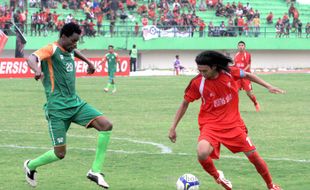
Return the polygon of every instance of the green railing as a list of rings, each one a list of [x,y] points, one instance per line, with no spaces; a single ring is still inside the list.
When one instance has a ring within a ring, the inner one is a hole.
[[[228,27],[224,30],[222,30],[218,27],[215,27],[214,30],[210,30],[206,27],[203,31],[199,31],[197,26],[194,30],[193,27],[185,26],[171,26],[167,25],[165,26],[157,26],[156,32],[160,34],[161,32],[165,31],[165,33],[169,32],[173,33],[172,36],[177,36],[178,32],[186,33],[190,34],[186,37],[199,37],[203,38],[214,37],[245,37],[268,38],[284,37],[289,38],[305,38],[310,37],[310,28],[306,29],[304,26],[302,29],[300,34],[297,29],[291,28],[288,34],[286,30],[278,34],[274,26],[262,27],[259,28],[251,27],[246,31],[240,31],[238,27]],[[102,25],[99,29],[96,25],[94,28],[94,33],[88,31],[88,29],[84,27],[84,36],[97,37],[143,37],[143,33],[141,25],[138,32],[135,31],[135,26],[125,24],[118,24],[114,26],[106,25]],[[23,27],[20,27],[24,32],[26,36],[58,36],[59,32],[53,27],[49,27],[46,25],[32,25],[28,24]],[[10,35],[15,35],[10,26],[8,29],[3,30]]]

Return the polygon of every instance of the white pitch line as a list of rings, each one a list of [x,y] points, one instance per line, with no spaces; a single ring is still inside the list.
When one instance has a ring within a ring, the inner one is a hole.
[[[163,154],[167,154],[172,153],[172,151],[169,147],[162,144],[148,141],[143,141],[126,138],[114,137],[112,135],[111,139],[120,140],[131,142],[138,144],[146,144],[154,146],[160,149],[160,152]],[[31,132],[27,131],[9,130],[0,130],[0,132],[18,133],[21,133],[26,134],[24,133],[33,134],[46,134],[48,133],[40,132]],[[73,135],[67,133],[67,135],[72,137],[79,138],[87,138],[96,139],[97,137],[97,136]]]
[[[38,149],[49,150],[52,148],[50,147],[41,147],[27,146],[23,146],[11,144],[2,144],[1,146],[0,144],[0,148],[6,148],[25,149]],[[115,150],[109,149],[106,151],[111,152],[123,154],[137,154],[156,155],[161,155],[166,153],[152,153],[145,151],[133,151],[119,150]],[[284,161],[302,163],[310,163],[310,160],[288,159],[290,158],[272,158],[264,157],[264,160],[279,161]],[[243,160],[247,160],[246,156],[241,157],[239,156],[233,156],[225,155],[221,155],[221,158],[232,159]],[[94,152],[96,150],[93,148],[84,148],[72,147],[67,148],[70,150],[90,151]],[[195,154],[183,153],[170,153],[169,155],[188,156],[195,156]]]
[[[183,153],[173,153],[171,149],[168,147],[161,144],[152,142],[144,141],[140,141],[127,138],[112,137],[112,139],[121,140],[132,142],[140,144],[148,144],[153,145],[161,149],[161,153],[151,153],[147,151],[134,151],[118,150],[114,150],[108,149],[107,151],[111,152],[129,154],[145,154],[152,155],[169,154],[178,155],[191,156],[195,156],[195,154]],[[52,148],[50,147],[42,147],[22,146],[9,144],[7,145],[2,144],[4,145],[0,145],[0,148],[6,148],[27,149],[44,149],[49,150]],[[302,163],[310,163],[310,160],[305,159],[301,159],[279,158],[272,158],[264,157],[265,160],[278,161],[284,161]],[[20,133],[41,134],[46,134],[48,133],[40,132],[30,132],[26,131],[10,130],[0,130],[0,132]],[[84,148],[70,147],[67,149],[72,150],[92,151],[96,151],[95,150],[94,148]],[[237,156],[221,155],[221,158],[240,159],[247,159],[246,156],[240,157],[242,156]],[[97,138],[93,136],[72,135],[68,134],[68,136],[79,138]]]
[[[2,144],[1,146],[0,144],[0,148],[7,148],[24,149],[35,149],[46,150],[50,150],[53,148],[51,147],[43,147],[27,146],[23,146],[11,144]],[[109,149],[106,151],[111,152],[112,152],[124,154],[157,154],[155,153],[151,153],[144,151],[134,151],[116,150]],[[94,148],[85,148],[69,147],[68,150],[75,150],[86,151],[90,151],[94,152],[97,150]],[[161,153],[156,153],[159,154],[163,154]]]

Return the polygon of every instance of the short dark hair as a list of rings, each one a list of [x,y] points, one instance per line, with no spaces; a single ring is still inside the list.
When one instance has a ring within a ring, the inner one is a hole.
[[[71,36],[75,33],[79,34],[79,35],[81,34],[81,30],[79,25],[72,22],[65,24],[62,28],[60,32],[60,38],[63,35],[67,36],[65,37],[69,37]]]
[[[109,45],[108,48],[111,48],[109,47],[114,48],[114,46],[113,45]]]
[[[239,46],[240,43],[246,45],[244,41],[239,41],[238,44]]]
[[[214,66],[216,66],[216,70],[219,72],[223,70],[227,72],[231,71],[230,70],[229,67],[229,63],[232,63],[232,59],[228,56],[226,56],[223,54],[219,52],[210,50],[206,50],[208,51],[204,51],[197,55],[195,61],[197,64],[198,65],[207,65],[212,68]]]

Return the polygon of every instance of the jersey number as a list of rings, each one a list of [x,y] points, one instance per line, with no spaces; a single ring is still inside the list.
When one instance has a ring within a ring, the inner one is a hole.
[[[68,72],[72,72],[73,70],[73,64],[71,63],[66,63],[66,71]]]

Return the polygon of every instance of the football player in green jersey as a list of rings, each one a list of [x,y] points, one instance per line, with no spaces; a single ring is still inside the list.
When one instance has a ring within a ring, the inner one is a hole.
[[[37,185],[36,176],[36,171],[38,167],[63,159],[66,153],[66,134],[72,122],[88,128],[95,128],[98,132],[98,139],[95,158],[91,168],[87,173],[87,177],[103,188],[110,188],[105,180],[101,172],[110,138],[112,127],[112,123],[99,111],[81,99],[77,94],[75,90],[75,82],[76,74],[74,58],[75,56],[88,64],[87,74],[93,74],[95,69],[93,64],[81,53],[76,49],[78,40],[79,42],[81,31],[80,26],[72,22],[64,25],[60,32],[58,41],[48,45],[32,53],[27,60],[29,67],[34,71],[36,80],[42,80],[47,101],[44,107],[45,111],[45,115],[48,122],[48,129],[52,141],[53,149],[31,160],[24,161],[24,168],[27,182],[34,187]]]
[[[112,86],[112,93],[115,93],[116,91],[115,79],[115,74],[117,70],[117,64],[120,64],[120,61],[117,53],[113,51],[115,50],[114,49],[113,45],[109,45],[108,48],[108,52],[103,58],[100,64],[107,62],[108,70],[109,81],[105,88],[104,89],[105,93],[106,91],[107,93]]]

